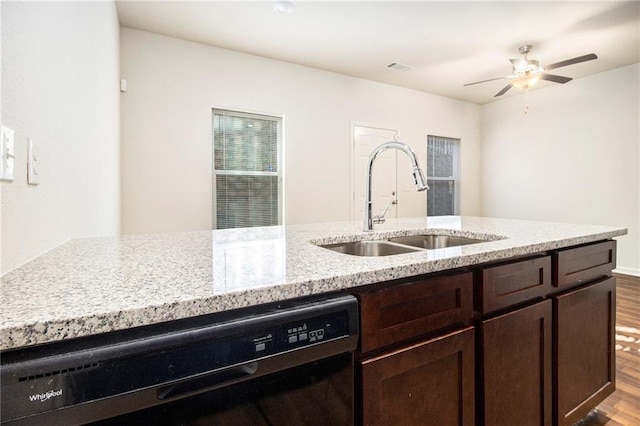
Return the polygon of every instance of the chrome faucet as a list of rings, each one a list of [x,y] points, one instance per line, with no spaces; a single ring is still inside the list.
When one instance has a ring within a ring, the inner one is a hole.
[[[367,168],[366,183],[365,215],[364,220],[364,231],[373,231],[372,200],[372,170],[373,162],[380,153],[388,149],[397,149],[405,153],[409,157],[412,164],[415,183],[418,191],[424,191],[429,189],[425,176],[419,166],[417,156],[413,150],[405,143],[398,141],[394,141],[385,143],[377,147],[370,155]]]

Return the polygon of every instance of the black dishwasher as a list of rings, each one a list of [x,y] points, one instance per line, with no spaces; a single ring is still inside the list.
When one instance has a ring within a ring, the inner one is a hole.
[[[76,339],[1,353],[1,419],[3,425],[69,425],[82,424],[121,425],[350,425],[354,423],[352,354],[357,344],[359,327],[357,300],[348,294],[329,297],[292,301]]]

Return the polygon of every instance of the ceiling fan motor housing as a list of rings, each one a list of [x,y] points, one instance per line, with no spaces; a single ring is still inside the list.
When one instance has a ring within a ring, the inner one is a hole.
[[[525,55],[525,56],[533,49],[533,45],[524,45],[518,48],[520,53]]]

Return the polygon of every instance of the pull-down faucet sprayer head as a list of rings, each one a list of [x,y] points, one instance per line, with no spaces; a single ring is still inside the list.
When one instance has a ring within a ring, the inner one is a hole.
[[[427,181],[422,170],[418,166],[414,166],[413,170],[413,174],[416,186],[418,191],[424,191],[430,189],[427,183]]]

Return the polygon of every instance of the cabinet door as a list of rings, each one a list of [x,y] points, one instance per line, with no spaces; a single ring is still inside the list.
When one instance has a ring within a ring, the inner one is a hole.
[[[450,426],[470,426],[475,424],[474,401],[474,331],[471,327],[437,338],[418,343],[396,351],[361,362],[363,425],[384,425],[423,426],[427,425]]]
[[[611,278],[554,297],[554,321],[555,325],[554,340],[554,392],[555,396],[554,407],[555,424],[560,426],[572,425],[583,418],[603,400],[615,390],[615,278]]]
[[[481,397],[485,401],[477,401],[481,405],[480,416],[484,418],[484,424],[488,426],[532,425],[531,426],[551,425],[552,417],[552,305],[551,300],[545,300],[534,305],[483,321],[480,328],[480,341],[479,362],[482,368],[480,376],[484,375]]]

